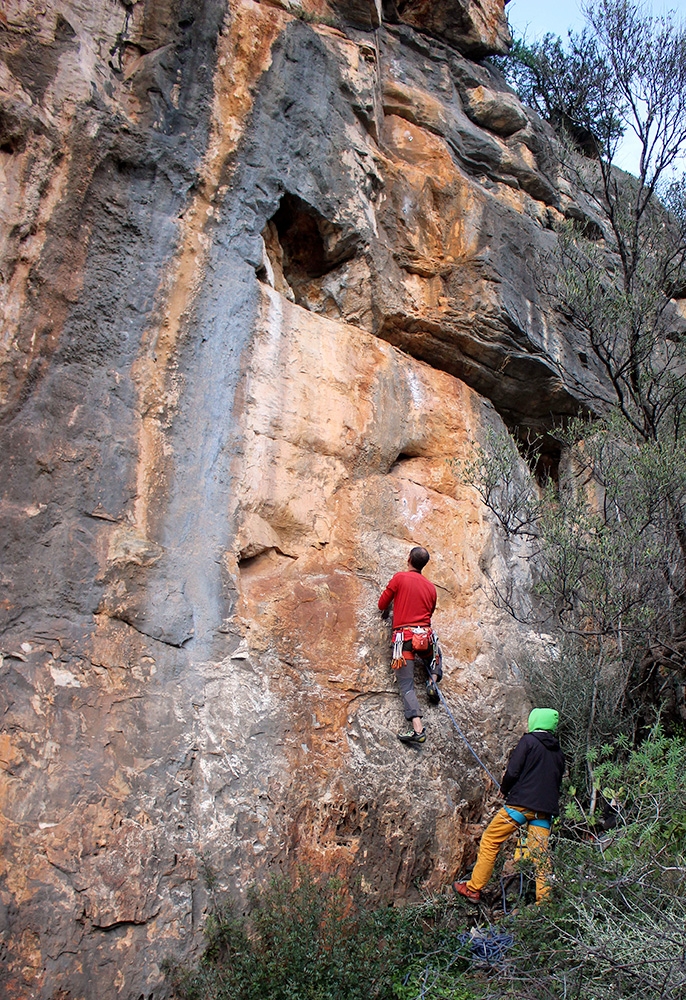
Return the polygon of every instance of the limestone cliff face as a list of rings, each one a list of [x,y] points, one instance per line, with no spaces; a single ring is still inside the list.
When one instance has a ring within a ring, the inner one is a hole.
[[[3,731],[0,740],[0,917],[4,996],[130,998],[163,996],[162,960],[198,948],[207,901],[201,868],[208,863],[234,897],[274,867],[301,861],[358,877],[371,899],[411,897],[417,884],[438,890],[468,856],[484,806],[484,779],[440,709],[426,709],[430,741],[416,754],[397,744],[403,718],[389,662],[389,631],[376,612],[377,595],[416,543],[430,548],[449,702],[496,773],[515,740],[528,705],[512,667],[514,656],[539,639],[520,630],[489,600],[488,580],[527,592],[528,552],[506,547],[454,467],[500,422],[534,428],[576,408],[575,384],[593,377],[562,318],[552,313],[535,262],[554,246],[553,219],[588,211],[562,181],[543,128],[478,58],[509,44],[501,0],[294,2],[155,0],[10,0],[0,15],[0,292],[3,320],[0,356]]]

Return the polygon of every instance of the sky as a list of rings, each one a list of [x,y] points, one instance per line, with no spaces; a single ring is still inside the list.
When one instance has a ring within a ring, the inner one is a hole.
[[[584,26],[584,20],[580,3],[574,0],[522,0],[510,0],[506,7],[509,22],[517,36],[526,33],[527,39],[532,41],[548,32],[553,32],[565,38],[569,27],[579,30]],[[686,20],[686,0],[648,0],[647,5],[656,16],[672,11]]]
[[[518,37],[524,37],[531,43],[549,32],[559,35],[565,40],[569,27],[579,32],[584,26],[584,18],[579,0],[510,0],[506,7],[508,18],[513,34]],[[626,136],[614,162],[623,169],[636,172],[638,160],[638,144]],[[677,18],[686,21],[686,0],[646,0],[646,5],[654,15],[662,15],[671,11],[677,14]],[[686,158],[680,163],[680,169],[686,170]]]

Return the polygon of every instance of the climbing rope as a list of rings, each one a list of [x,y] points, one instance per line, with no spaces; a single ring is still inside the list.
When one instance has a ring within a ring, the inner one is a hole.
[[[459,935],[458,939],[463,946],[469,946],[472,960],[480,964],[485,963],[491,966],[497,966],[502,963],[506,953],[513,945],[515,939],[512,935],[498,932],[494,927],[489,926],[487,933],[475,928],[469,932]]]
[[[423,1000],[431,992],[438,981],[455,963],[466,957],[479,967],[487,966],[503,969],[505,964],[506,953],[514,944],[514,935],[499,932],[495,926],[489,924],[487,930],[477,927],[456,936],[461,948],[453,952],[444,966],[441,961],[435,962],[437,954],[442,958],[448,957],[440,949],[422,957],[430,960],[420,974],[420,991],[417,1000]],[[415,969],[411,967],[404,976],[402,982],[403,986],[407,986],[416,974]],[[465,949],[469,949],[469,954],[465,955]]]
[[[452,723],[458,734],[472,755],[494,784],[499,789],[500,783],[494,776],[478,755],[461,729],[447,703],[440,687],[436,684],[436,689],[441,703],[445,709]],[[425,666],[430,679],[433,680],[430,666],[426,666],[426,661]]]
[[[506,885],[506,881],[501,874],[500,879],[500,886],[502,902],[503,913],[507,915],[508,911],[506,893],[509,886]],[[523,871],[520,871],[518,876],[519,886],[518,890],[516,894],[520,900],[524,897],[524,875]]]

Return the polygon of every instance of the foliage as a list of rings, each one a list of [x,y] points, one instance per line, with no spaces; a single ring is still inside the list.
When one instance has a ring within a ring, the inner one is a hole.
[[[686,31],[671,13],[656,18],[646,14],[644,5],[628,0],[603,0],[585,7],[588,24],[580,33],[569,31],[566,45],[552,33],[530,45],[521,39],[516,40],[509,55],[497,62],[524,102],[534,108],[562,135],[585,139],[580,145],[587,153],[608,163],[613,160],[619,141],[628,130],[636,134],[644,153],[638,172],[642,175],[648,159],[659,174],[674,164],[686,140]]]
[[[475,488],[483,503],[494,513],[507,536],[536,534],[536,525],[542,515],[541,499],[522,466],[520,455],[511,438],[489,427],[486,431],[484,445],[475,445],[471,458],[463,462],[451,458],[448,462],[464,481]],[[528,447],[527,454],[534,462],[537,456],[535,440]]]
[[[654,858],[666,853],[683,865],[686,860],[686,790],[684,779],[686,772],[686,741],[678,736],[670,737],[665,734],[661,724],[657,722],[647,740],[631,751],[626,739],[602,746],[595,756],[595,779],[599,790],[612,807],[616,827],[624,837],[631,831],[632,850],[639,855]]]
[[[686,147],[686,28],[670,16],[650,17],[641,5],[625,0],[602,0],[586,8],[589,25],[581,34],[569,33],[567,50],[552,34],[533,46],[518,41],[504,69],[524,99],[542,113],[560,132],[593,153],[597,166],[563,155],[564,164],[577,189],[585,193],[593,209],[582,225],[574,218],[561,228],[557,294],[563,310],[587,335],[603,386],[600,390],[595,378],[580,381],[576,388],[593,413],[614,404],[634,433],[645,439],[659,440],[682,433],[686,396],[683,375],[686,352],[684,334],[670,301],[686,287],[686,179],[669,179],[669,173]],[[625,132],[633,133],[641,149],[635,178],[618,171],[613,167],[618,141]]]
[[[681,438],[654,441],[631,433],[620,414],[593,422],[576,420],[558,435],[566,450],[566,468],[561,478],[558,503],[549,503],[542,528],[547,570],[541,586],[547,600],[555,609],[562,630],[582,633],[585,639],[604,646],[626,662],[660,643],[669,643],[684,626],[681,598],[684,588],[684,553],[679,535],[686,516],[686,442]]]
[[[587,755],[589,748],[624,730],[632,733],[637,719],[646,714],[646,702],[661,703],[678,697],[686,647],[685,595],[686,581],[682,525],[686,522],[686,441],[681,437],[655,441],[631,433],[620,413],[593,421],[578,419],[556,433],[566,453],[558,484],[549,482],[537,491],[506,431],[490,439],[472,462],[461,465],[462,477],[477,489],[484,503],[493,509],[505,534],[525,534],[531,540],[530,555],[536,569],[535,594],[537,601],[533,611],[514,596],[495,592],[495,600],[518,619],[554,638],[546,653],[537,659],[520,657],[519,666],[534,702],[554,705],[561,713],[562,732],[575,785],[586,783],[592,811],[594,777]]]
[[[603,1000],[623,1000],[640,996],[646,1000],[677,1000],[683,996],[686,979],[682,957],[686,943],[685,929],[686,907],[683,872],[676,873],[641,858],[611,856],[602,852],[596,844],[566,841],[558,845],[557,871],[568,879],[563,896],[551,907],[527,909],[517,920],[517,947],[513,959],[511,995],[527,1000],[575,996]]]
[[[625,681],[622,664],[604,662],[598,655],[590,655],[578,641],[563,638],[546,659],[521,660],[519,667],[535,704],[554,705],[560,713],[559,737],[567,759],[567,778],[572,787],[578,790],[584,801],[584,819],[595,812],[595,779],[593,771],[593,761],[588,758],[589,751],[596,742],[608,740],[624,729],[630,734],[633,730],[633,720],[624,711]]]
[[[529,45],[522,39],[515,40],[508,56],[498,58],[497,63],[524,103],[535,109],[562,137],[570,140],[575,147],[593,157],[598,157],[603,136],[605,143],[616,144],[626,131],[626,125],[608,95],[612,88],[611,72],[594,34],[585,28],[580,34],[569,33],[567,50],[559,37],[549,33],[539,42]]]
[[[460,983],[466,963],[455,925],[455,909],[440,898],[417,906],[370,908],[356,902],[338,879],[319,877],[302,868],[294,882],[285,876],[273,877],[265,888],[251,890],[249,915],[237,917],[227,905],[217,907],[206,924],[207,944],[202,962],[197,968],[172,967],[168,974],[176,996],[185,1000],[345,1000],[409,1000],[448,970],[457,978],[450,992],[442,994],[455,1000],[477,1000],[479,993]]]
[[[672,215],[654,200],[635,218],[633,194],[638,197],[639,183],[626,176],[622,198],[615,198],[605,213],[612,216],[612,229],[607,224],[604,241],[589,240],[571,222],[560,228],[556,293],[562,310],[588,335],[589,354],[595,361],[595,378],[579,380],[574,389],[591,411],[604,412],[615,406],[633,434],[644,440],[676,439],[683,433],[686,391],[683,375],[686,356],[683,325],[670,299],[682,289],[686,280],[686,244],[678,216],[684,212],[675,195],[685,190],[681,184],[671,186]]]

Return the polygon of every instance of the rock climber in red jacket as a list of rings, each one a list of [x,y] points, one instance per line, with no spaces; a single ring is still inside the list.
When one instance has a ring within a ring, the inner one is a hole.
[[[409,555],[408,570],[394,575],[383,592],[378,602],[379,609],[384,612],[393,600],[393,665],[402,696],[405,718],[412,722],[412,730],[397,735],[402,742],[421,745],[426,739],[426,732],[422,725],[422,717],[414,685],[415,656],[419,656],[425,666],[431,670],[431,677],[426,681],[427,695],[432,702],[438,702],[439,696],[436,682],[442,679],[441,658],[437,640],[431,626],[431,617],[436,606],[437,595],[435,586],[421,574],[430,557],[428,551],[422,547],[413,547]]]

